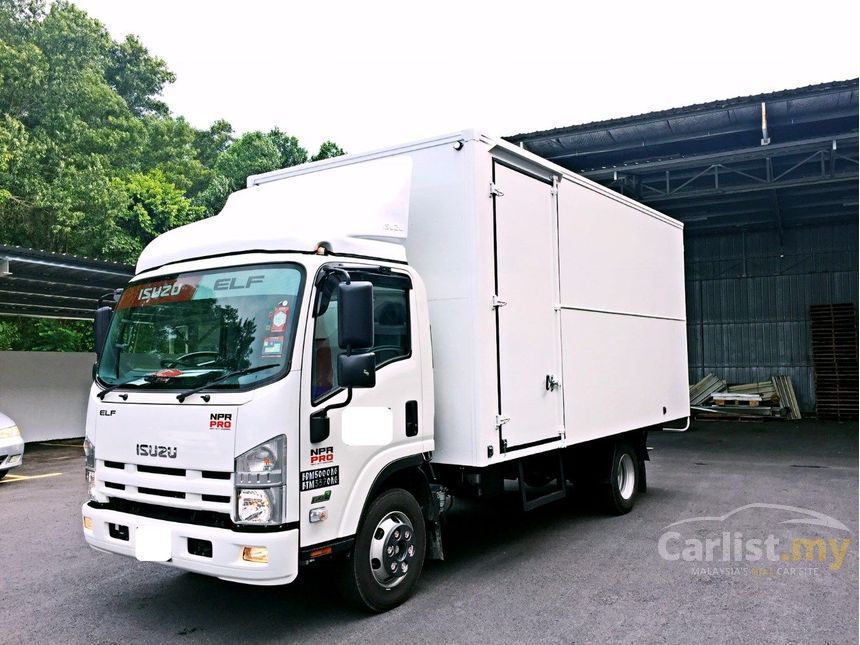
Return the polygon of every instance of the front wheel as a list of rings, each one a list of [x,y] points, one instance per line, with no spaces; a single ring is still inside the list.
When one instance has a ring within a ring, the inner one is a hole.
[[[421,509],[414,497],[404,489],[391,489],[383,493],[372,502],[357,533],[352,556],[345,564],[345,583],[347,595],[358,605],[370,611],[378,613],[394,608],[405,601],[410,595],[423,567],[426,547],[425,524]]]

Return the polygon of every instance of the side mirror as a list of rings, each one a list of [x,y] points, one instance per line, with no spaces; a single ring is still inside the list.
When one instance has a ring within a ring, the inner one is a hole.
[[[339,345],[341,349],[369,348],[374,345],[373,287],[372,283],[365,281],[354,281],[349,283],[339,283],[338,288],[338,331]]]
[[[352,388],[371,388],[375,386],[376,382],[376,361],[374,353],[350,355],[342,354],[338,357],[338,384],[343,387]]]
[[[98,358],[101,356],[107,337],[113,313],[112,307],[104,306],[97,309],[95,314],[94,323],[95,349]]]

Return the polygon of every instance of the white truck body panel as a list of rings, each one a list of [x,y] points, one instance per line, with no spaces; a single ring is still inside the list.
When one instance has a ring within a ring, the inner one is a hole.
[[[683,261],[683,224],[514,146],[471,130],[432,140],[249,177],[248,185],[263,189],[299,175],[394,156],[408,156],[412,163],[407,260],[424,279],[428,295],[433,338],[436,462],[477,467],[689,416]],[[546,376],[556,378],[561,388],[547,392]],[[497,325],[494,295],[507,303],[499,308]],[[491,183],[503,194],[491,196]]]
[[[337,247],[341,254],[369,256],[405,262],[403,243],[407,235],[411,172],[411,160],[407,157],[377,159],[363,164],[333,168],[325,173],[309,173],[269,185],[263,190],[242,190],[231,194],[221,212],[216,216],[168,231],[146,247],[137,262],[137,274],[176,261],[177,257],[205,257],[244,250],[315,252],[320,244]]]

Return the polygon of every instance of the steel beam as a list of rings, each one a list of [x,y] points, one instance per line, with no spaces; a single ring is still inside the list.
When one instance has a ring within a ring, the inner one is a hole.
[[[772,143],[764,147],[749,148],[677,158],[642,162],[637,164],[613,166],[599,169],[576,171],[580,174],[595,180],[608,179],[615,173],[640,175],[651,172],[683,168],[688,169],[695,167],[699,168],[717,163],[736,163],[742,161],[762,160],[769,156],[776,157],[794,154],[812,153],[824,149],[830,149],[835,141],[840,149],[858,145],[858,134],[831,137],[819,137],[779,144]]]

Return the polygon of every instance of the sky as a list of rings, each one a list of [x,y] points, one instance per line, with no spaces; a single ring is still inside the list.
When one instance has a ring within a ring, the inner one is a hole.
[[[824,0],[811,3],[724,0],[718,3],[668,0],[597,2],[479,2],[443,0],[421,3],[382,1],[231,2],[220,0],[73,0],[77,5],[102,22],[117,40],[136,33],[151,52],[165,60],[178,79],[163,94],[172,111],[201,128],[223,117],[239,132],[277,127],[294,136],[313,153],[322,141],[332,139],[349,152],[359,152],[472,127],[501,136],[607,119],[709,101],[857,77],[860,69],[855,25],[860,24],[860,3]]]

